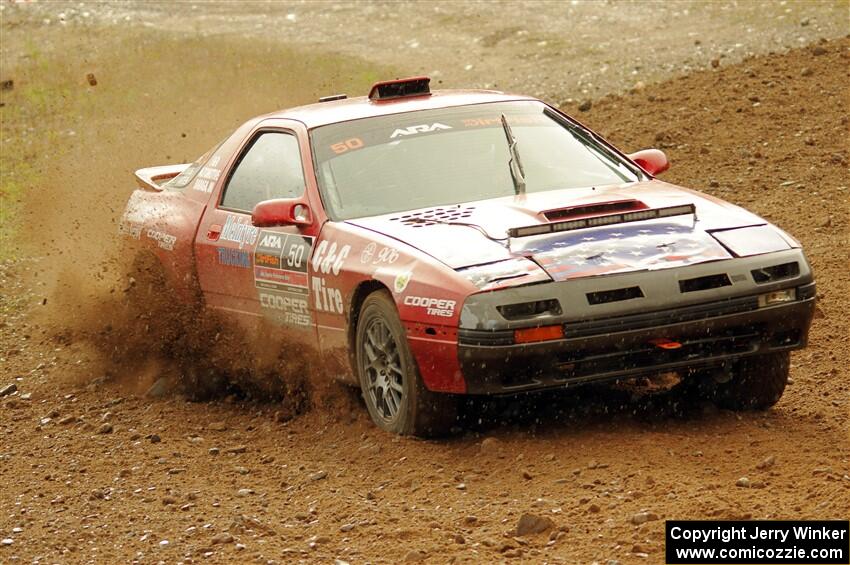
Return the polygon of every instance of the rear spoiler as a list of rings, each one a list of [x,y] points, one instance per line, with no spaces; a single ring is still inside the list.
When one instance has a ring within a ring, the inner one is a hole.
[[[161,185],[175,177],[191,165],[189,164],[178,164],[176,165],[169,165],[152,167],[136,170],[135,175],[136,181],[139,187],[145,190],[162,191]]]
[[[686,204],[659,208],[640,210],[631,212],[605,215],[522,227],[511,228],[506,231],[510,238],[533,236],[596,227],[683,215],[693,215],[696,222],[696,209],[694,204]]]

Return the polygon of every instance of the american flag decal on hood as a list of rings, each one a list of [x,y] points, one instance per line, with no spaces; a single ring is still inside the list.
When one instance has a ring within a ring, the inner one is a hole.
[[[692,226],[668,221],[654,221],[629,224],[617,224],[600,228],[557,233],[511,241],[511,251],[516,254],[528,256],[538,263],[553,279],[558,281],[581,277],[644,270],[655,270],[731,258],[730,254],[709,234]]]

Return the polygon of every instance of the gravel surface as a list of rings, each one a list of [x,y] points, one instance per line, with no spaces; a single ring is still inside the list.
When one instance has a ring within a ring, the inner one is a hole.
[[[627,387],[593,388],[478,406],[458,436],[438,442],[395,437],[376,431],[355,393],[339,387],[305,405],[251,400],[235,393],[206,402],[191,402],[171,389],[145,394],[179,369],[163,357],[139,364],[111,337],[122,330],[143,337],[153,320],[133,320],[118,328],[113,309],[129,282],[118,278],[120,260],[100,261],[112,251],[116,219],[132,187],[130,171],[141,166],[192,159],[248,115],[315,97],[318,89],[342,84],[365,89],[375,66],[208,38],[173,41],[147,29],[119,30],[89,25],[55,30],[58,5],[3,6],[2,80],[15,78],[14,90],[2,92],[3,151],[23,146],[22,160],[39,174],[22,198],[21,258],[0,266],[0,506],[0,562],[398,563],[402,562],[663,563],[664,519],[729,519],[846,518],[850,502],[850,319],[845,302],[850,228],[848,118],[849,39],[818,42],[792,51],[721,63],[618,95],[593,96],[591,106],[565,101],[565,107],[627,151],[657,145],[669,154],[673,166],[664,178],[720,196],[769,218],[801,240],[816,271],[820,301],[808,348],[792,355],[791,382],[778,406],[764,413],[733,413]],[[818,26],[839,25],[829,16],[838,4],[775,4],[763,11],[792,9],[787,24],[766,26],[792,43]],[[56,100],[47,100],[34,72],[62,53],[67,70],[52,70],[64,89]],[[490,48],[510,54],[494,76],[513,81],[524,43],[512,36]],[[299,23],[339,13],[329,5],[270,6],[284,22],[289,9]],[[485,37],[496,22],[515,24],[517,15],[467,24],[468,37]],[[387,44],[381,64],[409,61],[396,39],[376,33]],[[170,12],[146,7],[144,14],[161,14],[156,26],[177,25],[190,4]],[[141,5],[90,5],[91,13],[109,10],[143,20]],[[234,17],[234,6],[202,10],[223,27]],[[638,13],[638,4],[595,4],[598,19],[614,17],[600,7]],[[393,11],[408,29],[412,20],[401,14],[432,11],[406,3]],[[5,191],[25,168],[1,172]],[[551,83],[554,100],[573,98],[566,81],[561,92]],[[699,9],[742,18],[719,9],[726,4],[705,4]],[[544,91],[549,83],[525,61]],[[440,42],[420,35],[421,49]],[[825,26],[807,38],[829,35]],[[376,28],[391,18],[374,16]],[[611,90],[631,86],[611,80]],[[543,12],[567,5],[544,4]]]
[[[389,1],[342,2],[302,0],[295,2],[161,2],[157,1],[101,3],[83,2],[44,2],[16,8],[53,26],[96,25],[130,26],[165,30],[182,35],[220,35],[275,41],[325,52],[340,53],[394,68],[399,75],[428,74],[442,87],[475,87],[520,92],[559,102],[590,98],[654,82],[715,64],[732,64],[747,56],[795,47],[820,39],[844,36],[850,32],[850,4],[845,0],[651,1],[589,0],[521,2]]]

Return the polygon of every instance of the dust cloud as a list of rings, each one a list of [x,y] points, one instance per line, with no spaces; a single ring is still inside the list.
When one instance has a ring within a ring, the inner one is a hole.
[[[309,397],[331,399],[337,394],[323,375],[316,374],[304,352],[266,346],[198,306],[200,299],[178,302],[168,291],[156,266],[118,235],[118,221],[135,183],[132,171],[148,166],[193,161],[249,117],[312,101],[325,92],[327,78],[363,91],[372,78],[361,62],[322,55],[304,56],[277,45],[231,39],[199,38],[178,40],[171,36],[129,33],[98,38],[99,50],[87,51],[88,39],[61,33],[43,37],[44,50],[61,43],[69,44],[47,69],[33,65],[20,70],[24,81],[42,81],[60,92],[71,91],[64,101],[60,97],[43,108],[51,130],[43,132],[40,146],[46,155],[32,155],[38,166],[38,181],[22,202],[20,228],[14,243],[23,255],[38,257],[31,269],[33,281],[47,307],[37,310],[33,319],[60,343],[74,347],[85,362],[65,375],[69,382],[80,384],[104,380],[119,383],[130,392],[156,394],[177,391],[196,399],[233,395],[281,402],[284,415],[299,413],[309,406]]]

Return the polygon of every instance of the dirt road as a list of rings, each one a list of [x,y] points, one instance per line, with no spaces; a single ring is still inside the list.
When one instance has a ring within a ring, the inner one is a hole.
[[[122,287],[115,261],[105,263],[133,167],[194,158],[243,117],[316,94],[333,74],[348,88],[364,89],[375,73],[374,65],[323,55],[301,60],[297,77],[270,74],[271,61],[300,61],[292,52],[273,44],[225,43],[212,71],[186,62],[207,61],[218,41],[200,38],[180,41],[139,31],[62,33],[22,25],[31,44],[14,53],[34,65],[21,66],[14,90],[3,94],[4,153],[3,190],[24,184],[16,209],[23,221],[9,244],[19,250],[0,270],[0,388],[14,383],[18,390],[0,400],[0,536],[1,562],[305,562],[394,563],[398,562],[663,563],[663,520],[670,518],[847,518],[850,505],[850,326],[846,304],[850,216],[848,162],[850,40],[840,39],[699,71],[629,93],[595,100],[589,113],[566,108],[626,150],[660,145],[673,160],[668,178],[752,208],[801,239],[817,273],[820,304],[809,348],[792,356],[792,383],[775,409],[759,414],[725,412],[710,405],[684,405],[622,389],[597,389],[473,407],[460,436],[431,442],[389,436],[374,429],[354,394],[340,389],[321,405],[289,421],[278,404],[231,396],[199,404],[174,394],[149,398],[142,394],[163,367],[121,371],[103,360],[107,353],[68,330],[79,316],[110,318],[105,308]],[[544,534],[515,536],[516,523],[524,513],[553,520]],[[87,71],[99,76],[97,87],[83,83]],[[61,51],[86,55],[52,62]],[[34,129],[40,124],[54,133],[46,140]],[[223,97],[220,104],[209,106],[210,90]]]

